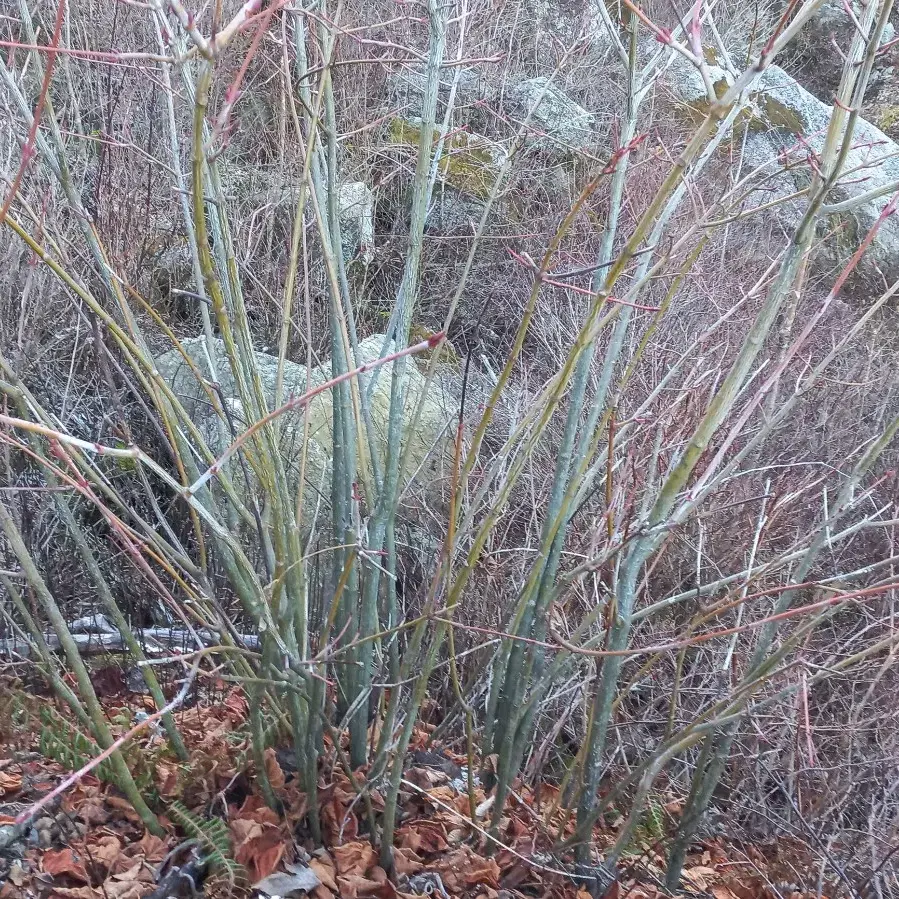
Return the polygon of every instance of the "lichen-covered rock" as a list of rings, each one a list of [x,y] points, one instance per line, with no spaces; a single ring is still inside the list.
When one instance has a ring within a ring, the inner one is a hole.
[[[675,56],[666,71],[666,81],[673,90],[678,100],[689,107],[704,115],[709,101],[708,91],[701,75],[696,68],[681,56]],[[707,63],[707,72],[718,97],[734,82],[732,76],[722,67],[714,63]]]
[[[371,261],[374,245],[374,195],[365,182],[345,182],[340,188],[339,202],[342,248],[344,260],[349,261],[358,253],[366,264]]]
[[[799,137],[803,138],[802,158],[806,158],[808,148],[816,154],[822,152],[831,115],[831,107],[817,99],[780,68],[772,67],[761,77],[754,96],[757,105],[776,126],[769,136],[772,156],[795,146]],[[852,200],[879,188],[891,187],[899,178],[899,146],[872,124],[860,118],[856,124],[852,145],[843,168],[844,174],[828,197],[829,204]],[[848,259],[880,217],[896,190],[891,190],[881,197],[870,200],[829,218],[825,226],[835,235],[825,243],[835,261],[841,263]],[[862,272],[881,273],[891,282],[899,276],[899,222],[894,214],[881,223],[875,240],[863,259]],[[811,174],[807,165],[793,169],[797,189],[808,184]]]
[[[821,154],[833,108],[819,100],[779,67],[771,65],[752,86],[746,111],[737,122],[735,132],[743,142],[743,170],[766,164],[767,174],[776,174],[776,179],[765,183],[765,202],[802,190],[809,184],[812,174],[808,163],[809,153]],[[859,119],[843,171],[847,173],[827,197],[830,205],[854,199],[882,187],[887,188],[899,179],[899,146],[880,130],[864,119]],[[895,192],[891,190],[885,194],[827,218],[825,224],[829,236],[824,245],[829,261],[838,264],[845,263],[880,217]],[[875,240],[862,261],[857,273],[884,277],[890,282],[899,276],[899,222],[895,215],[882,221]],[[687,63],[678,60],[668,71],[668,83],[691,114],[704,115],[708,105],[707,93],[696,70]],[[774,206],[783,226],[789,230],[796,226],[805,207],[804,200]],[[715,68],[712,73],[717,92],[731,82],[724,70]],[[786,169],[783,164],[788,157],[790,164]]]
[[[263,168],[231,162],[220,162],[217,170],[222,191],[227,201],[235,205],[248,204],[255,207],[263,205],[277,206],[294,204],[299,192],[298,181],[286,179],[282,171]]]
[[[856,32],[856,22],[863,18],[863,4],[855,0],[848,5],[842,0],[826,0],[817,13],[802,29],[787,50],[787,56],[801,83],[815,95],[826,102],[831,101],[838,87],[843,67],[843,55],[848,52]],[[882,52],[875,57],[875,67],[869,86],[869,95],[878,89],[894,63],[890,52]],[[881,46],[894,40],[896,33],[892,24],[887,23],[881,39]]]
[[[426,85],[426,75],[422,69],[410,67],[388,75],[386,83],[387,98],[392,108],[405,118],[421,118],[423,110],[423,101]],[[461,109],[470,106],[484,97],[485,87],[482,78],[474,69],[460,68],[457,75],[453,69],[441,71],[440,81],[438,87],[438,102],[437,115],[439,121],[444,116],[454,79],[456,83],[456,90],[454,98],[454,109]]]
[[[211,449],[217,455],[253,422],[239,399],[222,340],[215,340],[211,349],[221,396],[224,400],[224,416],[217,414],[196,374],[176,348],[157,358],[157,369],[174,390]],[[331,392],[324,391],[309,402],[306,414],[301,408],[287,412],[279,417],[281,457],[293,491],[299,488],[304,432],[308,438],[306,446],[304,497],[306,503],[328,505],[333,444]],[[452,416],[443,393],[436,385],[428,390],[424,376],[410,359],[405,366],[407,378],[403,447],[408,449],[408,467],[404,478],[428,485],[440,484],[448,459],[447,426]],[[373,443],[380,454],[385,450],[393,364],[389,363],[357,378],[358,389],[368,391]],[[282,403],[328,381],[332,377],[330,362],[312,369],[292,362],[285,362]],[[274,407],[278,357],[260,352],[255,354],[255,368],[269,409]],[[182,348],[203,378],[210,379],[205,339],[198,337],[182,341]],[[360,343],[357,365],[379,359],[385,336],[375,334]],[[230,466],[231,477],[246,490],[259,489],[243,482],[243,469],[233,460]],[[369,465],[366,440],[359,440],[360,466]],[[422,408],[415,432],[409,431],[412,414],[423,398]]]
[[[148,261],[150,291],[149,298],[154,305],[174,312],[182,305],[175,290],[194,290],[193,263],[190,247],[185,237],[168,233],[161,233],[152,243],[153,252]],[[189,305],[195,305],[197,301],[191,299]]]
[[[537,104],[529,121],[530,129],[535,132],[531,145],[542,150],[557,154],[589,148],[596,140],[596,117],[575,102],[560,88],[548,78],[542,76],[518,82],[506,94],[506,103],[512,113],[522,118]]]
[[[438,165],[438,174],[441,180],[461,192],[476,197],[486,197],[490,192],[507,157],[505,150],[498,144],[482,135],[466,131],[455,131],[446,138]],[[396,145],[408,148],[414,152],[418,147],[422,124],[420,119],[395,118],[389,126],[389,139]],[[439,130],[435,128],[434,135],[435,144],[439,137]]]
[[[459,193],[451,188],[445,187],[435,189],[426,219],[426,229],[429,233],[442,234],[456,234],[462,232],[472,233],[481,220],[485,206],[479,199]]]

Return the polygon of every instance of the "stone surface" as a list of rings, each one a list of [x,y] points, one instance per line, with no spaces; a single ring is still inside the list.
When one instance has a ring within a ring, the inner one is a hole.
[[[168,304],[169,308],[178,308],[181,304],[172,290],[192,290],[194,285],[192,256],[186,238],[174,238],[166,241],[152,258],[152,267],[150,275],[150,299],[156,304]],[[185,306],[196,303],[196,300],[182,300]]]
[[[792,67],[796,68],[798,78],[814,95],[827,102],[831,101],[838,87],[843,65],[843,55],[848,52],[856,31],[855,21],[860,20],[863,14],[862,4],[856,0],[851,3],[852,16],[842,0],[826,0],[816,15],[800,32],[786,53]],[[894,54],[887,51],[875,57],[875,66],[868,90],[868,96],[879,89],[892,66]],[[881,39],[881,46],[895,39],[896,31],[892,24],[887,23]]]
[[[358,253],[366,264],[371,261],[375,242],[374,229],[374,197],[372,192],[364,182],[345,182],[340,188],[339,202],[342,248],[345,262],[351,260]]]
[[[485,206],[480,200],[460,193],[448,187],[438,188],[434,192],[426,221],[426,229],[429,233],[442,234],[456,234],[464,232],[471,234],[480,222]]]
[[[422,69],[410,67],[388,75],[386,83],[386,90],[388,102],[394,111],[404,118],[421,118],[423,110],[423,100],[426,83],[425,73]],[[456,91],[454,99],[454,109],[462,109],[472,105],[485,96],[485,84],[478,72],[470,68],[461,68],[458,72],[458,79],[453,69],[442,70],[438,90],[438,100],[437,117],[439,122],[444,115],[454,79],[456,80]]]
[[[548,78],[542,76],[518,82],[506,94],[506,104],[514,115],[522,119],[535,104],[539,103],[531,116],[529,123],[532,131],[538,132],[531,142],[532,146],[554,153],[589,148],[596,140],[595,128],[596,122],[595,116],[575,102],[560,88]]]
[[[405,480],[426,484],[439,484],[448,461],[447,433],[452,413],[439,386],[426,391],[425,379],[411,358],[406,365],[408,385],[404,415],[403,447],[408,448],[409,462]],[[222,395],[225,399],[231,423],[224,424],[212,407],[194,372],[177,349],[157,358],[157,369],[171,385],[214,453],[220,454],[228,443],[252,423],[239,400],[222,341],[216,340],[214,344],[215,363]],[[310,505],[320,501],[327,508],[330,491],[330,473],[332,453],[332,404],[330,391],[324,391],[309,402],[304,497]],[[389,363],[358,377],[358,387],[369,392],[373,443],[382,455],[385,447],[393,364]],[[280,449],[292,490],[298,489],[304,430],[304,412],[298,409],[284,413],[280,419]],[[284,369],[283,400],[300,394],[331,379],[331,367],[329,362],[311,370],[308,376],[306,366],[286,361]],[[256,371],[269,408],[273,407],[278,357],[256,352]],[[184,351],[204,377],[209,377],[204,338],[193,338],[182,341]],[[360,343],[357,364],[379,359],[384,335],[373,335]],[[230,465],[231,477],[246,490],[241,469],[233,460]],[[416,430],[409,432],[412,415],[422,396],[424,402]],[[367,450],[359,463],[367,466]],[[360,440],[360,453],[365,442]]]
[[[461,192],[474,197],[486,197],[490,192],[508,155],[502,146],[482,135],[463,130],[456,130],[446,137],[438,166],[438,175],[442,181]],[[389,139],[396,145],[409,148],[413,152],[417,151],[422,125],[421,119],[395,118],[389,126]],[[438,140],[439,132],[435,128],[434,141]]]
[[[775,175],[774,180],[766,183],[764,202],[804,189],[810,180],[809,152],[821,154],[833,107],[822,102],[778,66],[770,66],[752,87],[746,112],[738,122],[735,131],[744,144],[743,173],[759,165],[766,165],[766,171]],[[856,123],[853,145],[844,164],[844,174],[827,199],[831,205],[856,198],[878,188],[890,186],[899,179],[899,146],[880,130],[863,118]],[[848,260],[883,212],[895,191],[891,190],[883,196],[863,203],[850,210],[828,216],[823,223],[829,236],[824,245],[829,262],[843,264]],[[883,221],[874,242],[859,266],[858,274],[891,281],[899,277],[899,221],[895,215]],[[703,116],[708,103],[706,91],[698,74],[688,63],[677,61],[668,71],[668,83],[689,112]],[[795,227],[805,207],[803,200],[776,206],[774,212],[787,230]],[[716,66],[712,72],[717,91],[730,82],[729,76]],[[784,153],[789,153],[790,168],[783,168]]]

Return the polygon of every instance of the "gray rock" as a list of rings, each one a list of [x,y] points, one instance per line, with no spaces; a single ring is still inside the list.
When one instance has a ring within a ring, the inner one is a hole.
[[[408,449],[409,464],[403,481],[421,484],[440,484],[449,461],[448,427],[454,413],[438,387],[429,388],[413,359],[406,364],[408,390],[406,396],[403,447]],[[159,357],[156,367],[176,393],[212,451],[217,455],[252,423],[239,400],[222,341],[216,340],[213,347],[221,394],[229,411],[224,419],[215,411],[198,379],[177,348]],[[302,409],[289,410],[280,417],[280,451],[292,490],[298,490],[304,431],[308,427],[303,491],[307,510],[320,501],[325,509],[328,505],[332,451],[332,400],[328,389],[311,400],[307,407],[308,423]],[[385,449],[393,363],[357,377],[359,389],[368,390],[373,443],[382,456]],[[308,372],[304,365],[286,361],[284,368],[283,401],[326,383],[332,376],[329,362]],[[277,371],[277,357],[256,352],[256,369],[268,407],[273,408]],[[209,374],[205,343],[202,337],[182,340],[182,348],[204,378]],[[385,336],[375,334],[360,343],[358,365],[379,359]],[[233,460],[228,471],[240,490],[256,491],[256,486],[243,483],[243,471]],[[370,463],[366,441],[359,440],[359,464],[367,468]],[[410,433],[411,418],[420,400],[424,401],[416,430]]]
[[[588,148],[595,142],[596,117],[576,103],[560,88],[548,78],[542,76],[518,82],[505,95],[506,104],[514,115],[523,118],[539,99],[539,103],[531,116],[529,124],[532,130],[537,132],[530,145],[557,154]]]
[[[797,43],[803,47],[816,49],[823,53],[834,51],[831,38],[836,38],[840,47],[845,50],[854,35],[855,25],[842,0],[828,0],[819,9],[818,13],[801,31],[797,37]],[[895,39],[895,27],[888,22],[882,35],[880,46]],[[863,13],[863,5],[857,0],[851,2],[852,16],[859,21]],[[848,35],[849,43],[839,39]]]
[[[676,54],[665,74],[668,85],[673,89],[677,100],[689,106],[708,103],[708,92],[702,77],[695,67],[682,57]],[[711,62],[707,67],[710,79],[718,94],[733,84],[733,77],[722,67]]]
[[[761,164],[776,177],[765,182],[764,203],[807,187],[812,175],[807,152],[821,154],[833,107],[822,102],[778,66],[770,66],[751,88],[747,110],[737,126],[738,135],[745,138],[744,172]],[[899,178],[899,146],[875,126],[860,118],[855,128],[853,145],[846,160],[844,174],[828,197],[829,205],[851,200],[878,188],[890,188]],[[829,263],[841,264],[846,262],[881,215],[895,192],[895,187],[882,196],[826,218],[823,230],[830,234],[824,246]],[[899,221],[895,215],[882,222],[875,240],[859,266],[858,273],[892,281],[899,276]],[[706,91],[698,74],[692,66],[679,60],[668,71],[668,83],[689,111],[704,115],[708,102]],[[773,213],[787,230],[795,228],[805,208],[805,201],[801,199],[774,207]],[[730,76],[717,66],[712,71],[716,90],[731,82]],[[793,150],[788,170],[783,167],[784,151]]]
[[[346,182],[340,187],[339,202],[339,211],[341,230],[342,249],[345,261],[352,259],[358,253],[366,264],[372,260],[374,244],[374,197],[372,192],[364,182]]]
[[[294,202],[298,192],[298,184],[284,179],[284,173],[254,166],[222,161],[218,167],[219,180],[226,200],[232,203],[239,204],[247,203],[255,207],[267,205],[276,207]]]
[[[795,145],[797,138],[802,136],[807,147],[816,153],[822,152],[832,107],[821,102],[780,68],[772,66],[761,78],[753,99],[760,112],[773,127],[768,136],[774,153]],[[853,145],[848,154],[841,178],[828,198],[829,205],[851,200],[878,188],[888,188],[899,180],[899,146],[872,124],[860,118],[855,127]],[[825,246],[836,263],[846,262],[878,220],[896,191],[895,187],[886,194],[828,218],[825,229],[835,232]],[[899,276],[899,221],[894,214],[882,222],[875,240],[863,259],[861,273],[876,275],[878,268],[890,283]],[[797,189],[808,183],[812,173],[806,165],[795,168],[793,176]]]
[[[169,301],[173,290],[184,289],[190,289],[193,281],[193,262],[190,249],[185,239],[178,241],[174,241],[162,249],[160,253],[154,258],[151,279],[153,300]]]
[[[427,232],[441,234],[454,234],[462,232],[471,233],[481,220],[485,206],[480,200],[460,193],[448,188],[435,190],[426,220]]]
[[[797,69],[797,76],[803,84],[822,100],[829,102],[837,90],[843,66],[842,55],[848,52],[856,31],[855,21],[860,20],[863,14],[862,4],[856,0],[851,3],[852,17],[841,0],[828,0],[820,8],[817,15],[802,29],[793,43],[788,49],[788,57]],[[875,65],[868,91],[879,89],[890,64],[888,56],[885,52],[875,57]],[[892,24],[888,23],[881,38],[881,46],[895,39],[896,31]]]
[[[480,134],[465,130],[457,130],[446,136],[437,169],[440,180],[466,195],[483,198],[489,194],[507,157],[505,150],[501,145]],[[390,122],[388,137],[393,144],[415,151],[419,145],[422,123],[421,119],[406,119],[398,117]],[[436,143],[440,132],[435,128],[434,139]]]
[[[388,101],[393,109],[401,116],[407,118],[421,118],[423,110],[423,101],[426,84],[426,77],[422,68],[407,68],[388,75],[386,83],[386,90]],[[453,109],[469,107],[485,96],[485,85],[479,73],[469,68],[461,68],[458,73]],[[438,91],[438,103],[437,116],[440,121],[445,112],[454,79],[456,75],[453,69],[442,70]]]

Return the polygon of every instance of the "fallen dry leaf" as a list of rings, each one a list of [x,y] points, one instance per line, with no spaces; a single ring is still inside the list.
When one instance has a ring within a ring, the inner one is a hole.
[[[448,846],[445,827],[439,822],[426,820],[417,820],[400,828],[397,832],[397,840],[400,847],[410,849],[417,853],[433,854],[446,850]]]
[[[13,862],[10,866],[7,876],[10,882],[17,887],[21,887],[26,883],[27,879],[26,873],[19,862]]]
[[[276,813],[263,804],[261,798],[250,796],[230,824],[230,830],[235,848],[235,860],[246,868],[253,882],[260,880],[272,873],[277,869],[288,847],[289,835],[286,828]]]
[[[399,848],[394,851],[394,866],[397,874],[411,876],[421,871],[424,867],[424,863],[413,850],[406,848]]]
[[[315,872],[322,884],[331,890],[336,892],[338,888],[336,880],[336,871],[333,866],[318,858],[312,858],[309,863],[309,867]]]
[[[99,891],[89,886],[71,888],[54,887],[48,899],[99,899],[100,895]]]
[[[308,893],[313,891],[321,882],[315,871],[310,867],[299,864],[289,864],[286,872],[274,872],[253,884],[253,889],[274,897],[288,897],[303,892]]]
[[[395,899],[397,892],[389,880],[380,881],[357,875],[347,875],[338,878],[340,899]]]
[[[151,883],[155,880],[151,868],[141,860],[132,861],[126,859],[124,863],[130,865],[112,876],[112,880],[119,882],[130,882]]]
[[[19,773],[0,770],[0,795],[4,796],[10,794],[17,792],[22,786],[22,775]]]
[[[338,874],[342,876],[361,876],[367,873],[377,862],[377,853],[369,842],[355,841],[333,848],[331,852],[335,860]]]
[[[731,890],[726,887],[718,885],[711,887],[710,892],[717,899],[737,899],[736,895]]]
[[[277,759],[275,750],[270,747],[265,750],[264,757],[264,765],[266,774],[273,790],[278,794],[284,788],[286,781],[284,773]]]
[[[158,863],[162,861],[168,853],[168,848],[164,840],[147,831],[145,831],[139,842],[136,844],[136,848],[144,857],[147,862],[152,863]]]
[[[348,795],[345,800],[336,790],[333,797],[323,805],[320,811],[323,830],[328,838],[327,842],[335,842],[339,839],[351,842],[355,840],[359,832],[358,821],[354,813],[348,810],[353,797]]]
[[[476,885],[488,886],[495,889],[499,887],[500,870],[494,858],[487,859],[477,855],[467,846],[463,846],[439,859],[434,863],[434,868],[441,876],[449,892],[454,893],[461,893]]]
[[[90,796],[78,805],[74,810],[77,815],[87,824],[98,825],[105,824],[110,820],[111,814],[104,801],[101,796]]]
[[[164,798],[173,798],[177,796],[179,784],[179,769],[174,765],[169,765],[158,761],[154,769],[154,780],[159,794]]]
[[[141,899],[155,888],[155,884],[134,880],[125,881],[111,880],[107,880],[102,887],[102,894],[110,899]]]
[[[122,857],[122,843],[116,836],[109,834],[103,834],[97,840],[86,847],[86,856],[94,863],[101,865],[107,870],[111,870],[118,859]]]
[[[228,715],[237,721],[244,721],[248,712],[248,704],[242,688],[238,687],[234,687],[230,691],[224,702],[224,706]]]
[[[690,868],[684,868],[682,876],[688,880],[692,886],[701,891],[707,890],[709,885],[709,877],[715,877],[717,872],[713,869],[702,865],[698,865]]]
[[[264,832],[256,825],[258,830],[252,837],[235,846],[235,860],[249,871],[251,879],[255,882],[262,879],[276,870],[286,850],[286,845],[280,833],[276,829]]]
[[[57,851],[48,851],[44,853],[42,860],[42,868],[45,873],[55,877],[68,876],[81,881],[86,884],[90,882],[83,863],[75,854],[71,848],[67,847]]]
[[[142,825],[142,821],[132,806],[126,799],[110,794],[105,797],[106,804],[114,809],[131,823]]]

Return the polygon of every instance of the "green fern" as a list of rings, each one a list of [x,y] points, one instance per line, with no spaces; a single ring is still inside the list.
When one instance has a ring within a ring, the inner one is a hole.
[[[51,707],[44,707],[41,711],[40,751],[45,756],[57,762],[68,770],[77,771],[99,755],[102,750],[94,740],[60,715]],[[146,795],[153,792],[153,778],[140,751],[134,747],[123,747],[122,752],[138,788]],[[122,789],[122,785],[109,761],[103,761],[91,772],[101,780]]]
[[[635,828],[632,838],[624,851],[624,855],[643,855],[646,846],[657,846],[665,839],[665,813],[662,804],[654,799],[650,799],[641,816],[639,825]]]
[[[97,743],[63,718],[51,708],[46,707],[41,710],[40,752],[45,756],[57,762],[68,770],[75,771],[83,767],[100,754],[101,750]],[[101,780],[117,785],[114,771],[108,762],[103,762],[95,768],[93,773]]]
[[[174,801],[168,806],[168,813],[182,828],[189,836],[197,840],[206,852],[208,864],[213,871],[226,873],[233,882],[240,882],[246,879],[244,868],[231,857],[231,843],[230,834],[224,821],[219,818],[203,818],[192,812],[182,802]]]
[[[286,735],[286,731],[283,719],[280,717],[276,717],[264,727],[262,734],[262,746],[263,750],[277,745]],[[253,753],[252,746],[250,746],[236,755],[235,764],[238,771],[244,770],[251,762],[253,758]]]

